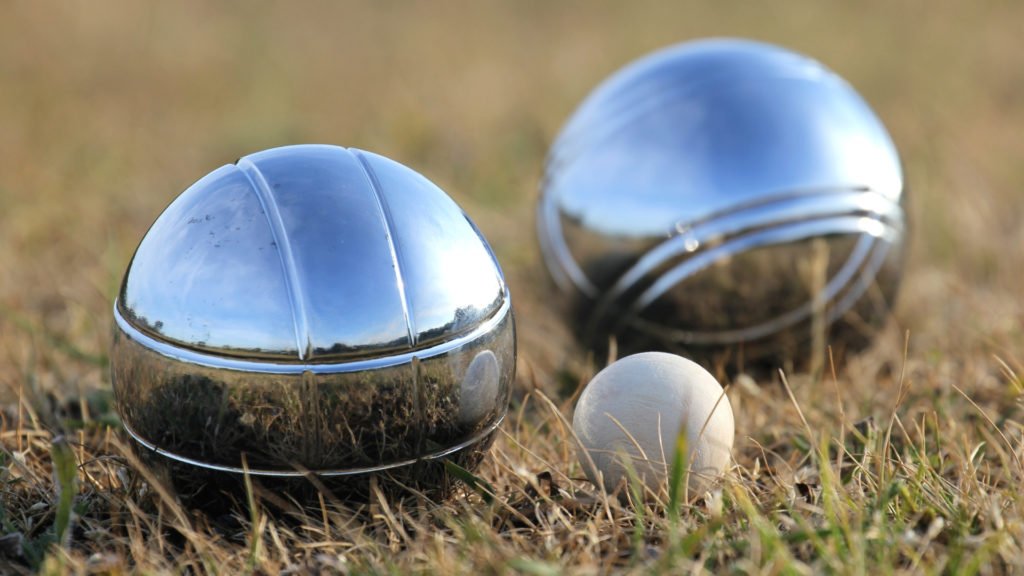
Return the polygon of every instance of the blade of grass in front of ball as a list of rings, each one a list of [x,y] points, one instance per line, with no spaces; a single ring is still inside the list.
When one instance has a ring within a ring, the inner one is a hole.
[[[491,484],[450,460],[444,459],[444,466],[447,472],[452,476],[462,481],[470,488],[482,496],[485,502],[489,504],[493,502],[494,496],[497,492]]]
[[[687,458],[688,440],[686,427],[684,425],[677,434],[671,468],[669,474],[669,513],[673,522],[678,521],[680,506],[681,490],[684,501],[688,496],[686,488],[689,478]]]
[[[255,494],[249,469],[246,454],[242,453],[241,457],[244,474],[243,478],[250,515],[251,528],[249,548],[249,556],[247,562],[249,567],[250,573],[255,569],[261,550],[263,523],[256,504]]]
[[[77,492],[77,462],[72,449],[64,436],[58,436],[51,442],[51,456],[53,464],[54,479],[58,497],[58,503],[54,527],[56,540],[61,547],[67,548],[70,543],[72,517],[73,499]]]
[[[646,539],[645,521],[646,503],[645,492],[649,489],[639,476],[633,463],[633,459],[624,450],[618,453],[627,476],[626,489],[631,497],[633,510],[635,515],[635,522],[632,543],[634,550],[634,558],[642,558]],[[654,491],[650,492],[655,495]]]

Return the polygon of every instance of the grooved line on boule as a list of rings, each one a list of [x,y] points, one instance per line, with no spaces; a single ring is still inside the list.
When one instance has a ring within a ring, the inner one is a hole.
[[[354,155],[360,164],[372,191],[382,220],[392,262],[397,286],[407,331],[410,348],[415,348],[418,343],[417,335],[413,317],[411,313],[402,270],[402,256],[399,248],[395,242],[392,232],[394,228],[389,208],[385,199],[378,179],[372,167],[362,152],[358,150],[348,149],[350,153]]]
[[[407,295],[402,268],[402,255],[399,247],[394,240],[392,232],[394,227],[389,207],[376,174],[365,155],[360,150],[348,149],[355,157],[361,166],[372,191],[382,220],[392,261],[399,296],[406,326],[410,349],[415,349],[418,344],[417,334]],[[424,393],[420,362],[420,358],[414,355],[411,360],[411,372],[413,392],[411,400],[413,412],[416,416],[417,428],[415,440],[415,452],[417,460],[423,455],[427,425],[425,406],[423,405]]]
[[[272,189],[259,169],[254,163],[246,158],[241,158],[235,164],[248,180],[260,203],[268,222],[272,236],[277,247],[285,277],[285,283],[291,306],[298,354],[300,360],[309,360],[312,355],[312,347],[304,294],[289,239]]]

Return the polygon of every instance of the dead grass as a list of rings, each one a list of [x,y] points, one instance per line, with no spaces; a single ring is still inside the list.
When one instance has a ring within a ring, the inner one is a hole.
[[[0,573],[248,573],[365,572],[508,573],[695,572],[780,573],[1008,573],[1024,571],[1024,512],[1020,498],[1024,378],[1024,226],[1024,168],[1024,52],[1019,49],[1024,8],[1016,4],[869,3],[735,6],[657,3],[374,4],[164,3],[15,3],[4,7],[0,29]],[[747,36],[777,42],[818,57],[857,87],[887,123],[901,151],[912,188],[913,250],[897,316],[873,349],[821,378],[787,373],[792,400],[778,378],[735,378],[728,392],[738,421],[735,463],[717,489],[672,509],[655,501],[605,497],[584,479],[567,426],[574,390],[605,364],[574,346],[549,295],[530,229],[536,184],[546,147],[576,103],[606,74],[651,49],[680,40],[711,35]],[[110,403],[106,358],[112,297],[133,249],[159,211],[195,178],[257,148],[297,142],[329,142],[375,150],[417,168],[457,198],[494,245],[512,285],[520,334],[519,376],[512,411],[478,477],[493,488],[493,498],[468,488],[444,502],[374,499],[363,505],[325,501],[299,505],[264,493],[241,494],[233,512],[213,517],[182,506],[130,455]]]

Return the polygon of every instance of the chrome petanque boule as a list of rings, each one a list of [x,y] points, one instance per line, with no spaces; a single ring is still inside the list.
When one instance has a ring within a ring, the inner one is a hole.
[[[445,193],[413,170],[370,152],[325,145],[301,145],[258,152],[214,171],[183,192],[158,218],[140,244],[128,268],[114,308],[115,330],[111,356],[113,388],[125,427],[149,459],[197,475],[289,481],[311,477],[359,482],[375,474],[420,489],[443,488],[449,481],[443,465],[447,459],[467,468],[478,463],[505,415],[515,367],[516,346],[510,298],[498,262],[477,228]]]
[[[725,358],[773,362],[803,359],[815,343],[842,352],[866,346],[890,313],[899,283],[904,253],[906,190],[898,153],[883,125],[862,98],[841,78],[813,60],[778,47],[750,41],[722,39],[683,43],[646,56],[613,75],[586,98],[564,127],[549,153],[537,213],[539,238],[546,267],[566,299],[570,317],[583,344],[600,350],[613,337],[623,353],[663,349],[712,362]]]

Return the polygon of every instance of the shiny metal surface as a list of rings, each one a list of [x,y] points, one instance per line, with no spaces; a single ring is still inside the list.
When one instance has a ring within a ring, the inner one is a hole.
[[[127,271],[114,309],[115,331],[111,357],[113,385],[125,427],[141,445],[173,461],[225,472],[243,472],[243,456],[251,473],[267,476],[348,475],[393,469],[485,447],[505,414],[515,365],[515,337],[509,297],[498,263],[478,230],[447,195],[415,171],[372,153],[338,147],[306,145],[274,149],[254,154],[212,172],[185,191],[161,215],[143,239]]]
[[[823,319],[832,345],[858,348],[884,320],[897,291],[903,254],[905,187],[898,154],[882,123],[849,84],[813,60],[778,47],[749,41],[724,39],[684,43],[647,56],[613,75],[588,97],[569,120],[549,153],[538,210],[538,232],[545,262],[557,285],[568,295],[578,331],[587,344],[598,347],[614,334],[625,351],[661,349],[701,356],[741,347],[749,357],[803,354],[815,318]]]

